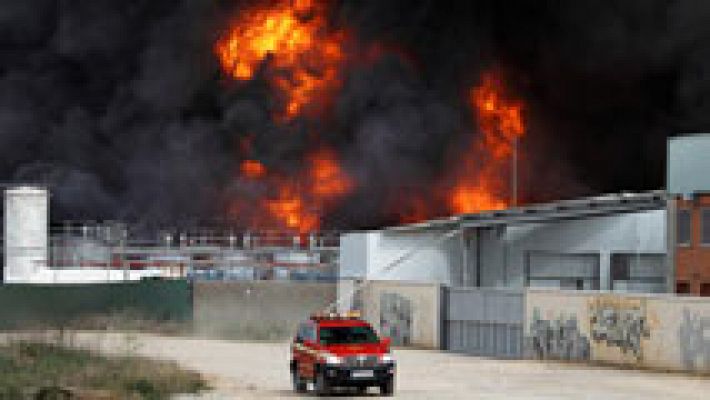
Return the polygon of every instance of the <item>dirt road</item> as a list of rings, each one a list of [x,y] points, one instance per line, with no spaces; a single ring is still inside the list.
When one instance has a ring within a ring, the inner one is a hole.
[[[502,361],[421,350],[394,350],[399,367],[396,398],[407,399],[663,399],[707,399],[710,392],[710,379],[676,374],[666,374],[605,368],[591,368],[583,366],[529,361]],[[291,391],[288,370],[288,345],[284,343],[266,343],[223,341],[130,334],[76,333],[67,338],[74,345],[115,353],[140,355],[156,358],[174,360],[186,367],[202,372],[211,380],[216,391],[201,396],[200,399],[265,399],[300,398]],[[369,396],[377,397],[375,390]]]

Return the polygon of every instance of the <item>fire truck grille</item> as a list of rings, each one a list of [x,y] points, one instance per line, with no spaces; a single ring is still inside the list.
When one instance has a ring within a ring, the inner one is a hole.
[[[345,366],[354,367],[375,367],[378,363],[378,356],[349,356],[344,358]]]

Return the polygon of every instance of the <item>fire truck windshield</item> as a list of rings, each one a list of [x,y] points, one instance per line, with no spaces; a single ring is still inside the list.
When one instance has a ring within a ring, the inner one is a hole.
[[[325,345],[338,344],[377,343],[379,340],[375,332],[370,327],[364,326],[351,326],[347,327],[320,327],[320,343]]]

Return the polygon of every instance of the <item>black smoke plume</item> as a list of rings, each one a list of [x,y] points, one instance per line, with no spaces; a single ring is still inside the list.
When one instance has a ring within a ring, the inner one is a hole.
[[[492,68],[502,71],[511,90],[525,102],[529,131],[522,146],[521,191],[528,202],[612,191],[662,188],[666,137],[679,132],[701,131],[709,128],[710,3],[699,1],[410,1],[332,1],[330,16],[332,27],[350,30],[361,48],[379,42],[387,50],[373,62],[354,65],[343,72],[343,86],[334,99],[333,111],[326,116],[280,124],[273,120],[274,97],[261,77],[245,83],[230,82],[220,71],[211,46],[234,15],[260,1],[168,0],[25,0],[0,3],[0,175],[5,182],[43,182],[52,186],[52,219],[120,219],[157,225],[203,224],[223,219],[231,196],[261,196],[234,178],[241,158],[250,157],[286,174],[299,169],[313,130],[340,153],[347,170],[357,179],[359,189],[325,216],[325,227],[344,229],[379,226],[397,220],[392,199],[403,193],[426,193],[463,154],[459,152],[477,133],[466,90],[476,84],[481,72]],[[249,154],[240,153],[240,139],[253,134]]]

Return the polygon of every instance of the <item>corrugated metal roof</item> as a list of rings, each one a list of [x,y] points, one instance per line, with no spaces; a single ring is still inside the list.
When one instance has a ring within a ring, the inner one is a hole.
[[[608,194],[596,196],[511,208],[503,210],[458,215],[411,224],[385,228],[384,230],[399,231],[408,231],[438,229],[450,229],[456,226],[473,227],[514,224],[519,223],[542,222],[559,219],[569,219],[657,209],[662,209],[666,207],[667,194],[661,190],[647,192]]]

